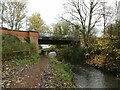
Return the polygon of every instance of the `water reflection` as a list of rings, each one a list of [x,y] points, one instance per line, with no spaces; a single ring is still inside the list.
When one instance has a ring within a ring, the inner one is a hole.
[[[88,66],[76,66],[78,67],[74,68],[74,83],[80,88],[120,88],[119,83],[120,85],[120,80],[116,79],[112,74],[104,72],[102,72],[92,67]]]

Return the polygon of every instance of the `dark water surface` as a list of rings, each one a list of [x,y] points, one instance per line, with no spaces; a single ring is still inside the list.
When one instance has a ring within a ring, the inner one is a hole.
[[[74,73],[74,83],[75,83],[77,87],[82,88],[120,88],[120,79],[115,78],[115,76],[113,74],[103,71],[97,69],[86,65],[81,65],[77,66],[73,69]]]

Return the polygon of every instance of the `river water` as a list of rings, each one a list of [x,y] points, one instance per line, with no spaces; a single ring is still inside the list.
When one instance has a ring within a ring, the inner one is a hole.
[[[97,69],[86,65],[78,65],[80,66],[76,66],[73,70],[74,74],[74,79],[73,79],[75,84],[76,84],[77,87],[82,88],[120,88],[120,79],[115,78],[115,76],[113,74],[103,71]]]

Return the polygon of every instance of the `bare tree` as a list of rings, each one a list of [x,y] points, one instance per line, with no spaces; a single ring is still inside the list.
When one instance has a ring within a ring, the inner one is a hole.
[[[109,6],[107,6],[108,2],[104,2],[106,1],[100,3],[101,5],[100,15],[102,15],[103,19],[103,25],[104,27],[103,32],[105,36],[106,32],[105,30],[106,28],[106,25],[107,27],[109,23],[110,24],[112,19],[114,15],[113,11],[113,7]]]
[[[99,6],[100,8],[99,0],[89,0],[89,2],[85,0],[68,0],[68,3],[65,4],[66,13],[63,15],[66,15],[62,17],[62,19],[74,25],[74,26],[78,28],[78,25],[77,25],[74,23],[78,22],[76,23],[78,24],[79,22],[79,29],[82,35],[84,41],[84,45],[87,47],[88,47],[89,39],[91,36],[91,32],[98,22],[100,22],[101,16],[99,13],[100,9]]]
[[[119,6],[120,1],[116,0],[115,5],[115,11],[114,9],[115,13],[114,11],[116,17],[115,20],[119,20],[120,19],[119,14],[119,10],[120,4]]]
[[[3,12],[2,15],[3,22],[7,24],[10,28],[10,29],[15,30],[20,30],[18,29],[22,28],[22,26],[23,22],[22,22],[24,19],[26,15],[25,14],[26,6],[26,2],[21,2],[23,1],[19,2],[11,2],[11,0],[9,0],[4,4],[1,5],[5,5],[3,6],[7,8],[4,10],[4,14]]]
[[[3,26],[3,16],[6,9],[5,4],[5,0],[4,2],[1,0],[0,5],[0,10],[1,14],[0,12],[1,22],[1,29]]]

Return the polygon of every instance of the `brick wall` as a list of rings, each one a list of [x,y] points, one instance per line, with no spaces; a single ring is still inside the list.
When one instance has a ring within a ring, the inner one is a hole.
[[[36,46],[38,52],[39,48],[38,41],[38,32],[28,31],[20,31],[6,30],[2,30],[1,28],[0,33],[1,34],[9,34],[13,35],[17,37],[24,43],[26,41],[24,40],[27,36],[28,37],[30,38],[30,42]]]
[[[38,40],[39,35],[38,37],[38,33],[34,32],[29,32],[30,42],[34,44],[35,44],[36,47],[39,53],[39,49]]]

